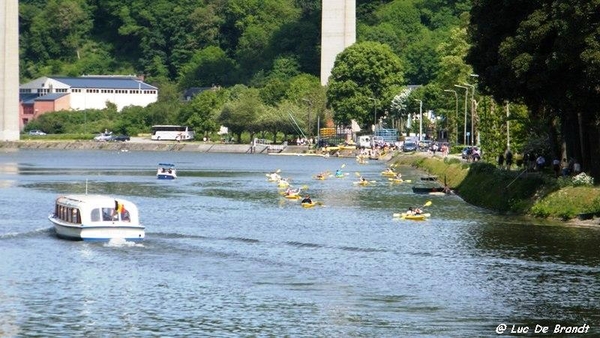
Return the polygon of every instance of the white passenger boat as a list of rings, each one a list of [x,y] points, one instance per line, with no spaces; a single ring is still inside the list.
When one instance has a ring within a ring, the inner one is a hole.
[[[145,227],[140,222],[138,209],[134,203],[123,199],[102,195],[82,195],[59,196],[56,200],[54,211],[48,218],[54,225],[57,236],[64,239],[90,241],[108,241],[112,239],[123,239],[129,241],[142,241],[145,236]]]
[[[157,178],[160,179],[173,179],[177,178],[176,169],[175,170],[175,165],[170,163],[159,163],[159,167],[157,173]]]

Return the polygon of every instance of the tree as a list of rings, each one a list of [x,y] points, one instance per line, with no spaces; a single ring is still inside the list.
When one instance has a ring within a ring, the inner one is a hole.
[[[376,111],[379,110],[381,115],[383,107],[388,107],[395,94],[399,92],[403,82],[403,68],[400,60],[387,45],[375,42],[360,42],[349,47],[337,56],[327,90],[327,98],[335,112],[334,119],[337,123],[349,124],[353,118],[361,125],[366,125],[375,119],[377,115]]]
[[[234,84],[233,74],[235,73],[235,62],[227,56],[225,52],[218,47],[211,46],[196,52],[188,63],[181,68],[181,73],[179,81],[179,87],[181,90],[192,87],[210,87],[215,85],[228,86]]]
[[[221,124],[229,128],[230,131],[237,136],[237,142],[241,143],[241,134],[246,131],[250,132],[252,136],[258,131],[258,117],[264,112],[265,108],[260,99],[259,90],[239,85],[232,88],[231,95],[231,101],[227,102],[220,113],[218,120]]]
[[[225,90],[217,90],[212,89],[208,90],[205,90],[197,95],[188,103],[184,105],[180,113],[179,119],[184,124],[190,126],[199,134],[207,135],[219,130],[219,125],[217,119],[218,114],[224,103],[223,94],[219,93]]]
[[[27,44],[24,45],[25,53],[29,58],[45,61],[52,59],[57,59],[74,61],[80,58],[79,50],[82,46],[92,27],[92,22],[89,15],[90,14],[85,1],[81,0],[67,0],[63,1],[51,0],[33,17],[28,17],[31,21],[29,26],[30,30],[26,36]],[[25,7],[29,14],[35,13],[31,7]]]
[[[545,124],[550,133],[550,143],[554,145],[553,156],[560,156],[558,146],[562,143],[570,156],[581,158],[584,170],[591,170],[593,176],[600,177],[600,149],[598,142],[600,134],[598,127],[600,105],[599,78],[590,74],[598,75],[596,65],[600,60],[600,56],[597,52],[598,42],[597,26],[599,21],[600,0],[586,1],[582,0],[535,2],[481,0],[476,2],[473,7],[469,32],[474,45],[469,52],[468,59],[478,74],[484,90],[500,100],[523,102],[530,108],[530,118]]]

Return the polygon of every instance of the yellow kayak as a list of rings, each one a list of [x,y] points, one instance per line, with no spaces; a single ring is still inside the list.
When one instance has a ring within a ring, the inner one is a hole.
[[[310,208],[314,207],[317,203],[313,201],[314,202],[309,203],[303,202],[305,203],[301,203],[302,207],[305,208]]]
[[[385,172],[381,172],[382,177],[383,176],[390,177],[396,177],[397,175],[398,174],[392,171],[383,171]]]
[[[291,194],[289,195],[285,195],[283,196],[287,199],[291,199],[294,200],[301,199],[301,196],[298,194]]]
[[[417,215],[405,213],[394,213],[393,216],[394,218],[398,218],[410,220],[424,220],[430,217],[431,215],[430,213],[416,214]]]
[[[371,184],[371,183],[375,183],[376,182],[366,181],[356,181],[352,183],[358,185],[363,186],[367,186]]]

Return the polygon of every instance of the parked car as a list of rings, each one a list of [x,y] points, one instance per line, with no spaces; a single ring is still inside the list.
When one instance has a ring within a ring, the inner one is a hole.
[[[101,133],[94,137],[94,139],[95,141],[102,142],[110,141],[112,138],[112,133]]]
[[[30,130],[29,133],[29,135],[33,135],[40,136],[47,135],[46,133],[40,130]]]
[[[130,141],[130,136],[126,135],[116,135],[111,137],[111,141],[119,141],[121,142]]]
[[[415,142],[409,141],[405,141],[403,146],[402,148],[403,152],[413,152],[417,150],[417,145]]]
[[[461,155],[462,159],[467,159],[471,153],[471,148],[473,147],[467,146],[469,147],[464,147],[461,152]]]
[[[427,151],[431,148],[432,142],[431,140],[423,140],[419,142],[419,147],[420,151]]]

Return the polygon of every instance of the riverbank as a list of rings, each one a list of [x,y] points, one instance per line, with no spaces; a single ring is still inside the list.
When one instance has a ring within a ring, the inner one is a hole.
[[[410,165],[437,176],[450,187],[464,200],[473,205],[504,214],[515,214],[563,220],[580,225],[598,225],[600,213],[600,189],[593,187],[560,186],[555,178],[543,173],[525,173],[518,171],[499,170],[492,164],[482,162],[470,164],[455,156],[444,158],[423,153],[397,153],[392,157],[387,156],[381,160],[389,160],[389,164]],[[239,144],[200,142],[151,141],[146,138],[134,137],[128,142],[99,142],[88,140],[31,140],[0,142],[0,149],[37,149],[82,150],[135,151],[169,151],[221,153],[258,154],[308,156],[324,156],[307,151],[307,146],[287,146],[279,152],[270,152],[267,145],[259,145],[253,148],[247,144]],[[592,218],[585,220],[578,219],[580,214],[593,214]],[[343,157],[355,157],[354,152],[349,151],[339,154]]]
[[[400,152],[391,160],[392,164],[413,166],[437,176],[459,195],[462,199],[471,204],[503,214],[515,214],[567,221],[572,224],[597,226],[600,222],[600,188],[587,186],[574,186],[566,180],[559,180],[549,173],[543,172],[528,172],[513,170],[499,170],[495,165],[483,162],[468,163],[455,157],[444,158],[423,153],[407,155]],[[591,216],[591,219],[579,219]]]
[[[313,150],[309,150],[307,146],[286,145],[284,146],[279,145],[273,146],[259,144],[254,146],[249,144],[197,142],[155,141],[142,137],[132,137],[130,141],[122,142],[101,142],[90,140],[43,140],[39,139],[33,140],[8,141],[0,142],[0,149],[45,149],[68,150],[96,150],[119,151],[171,151],[194,152],[217,153],[257,154],[280,155],[313,156],[327,156],[348,157],[353,158],[357,155],[355,150],[347,150],[337,151],[333,154],[329,153],[317,152]],[[391,157],[387,154],[380,159],[388,161]]]
[[[131,141],[121,142],[100,142],[89,140],[38,140],[6,141],[0,143],[0,148],[9,149],[46,149],[69,150],[103,150],[126,151],[181,151],[200,152],[231,153],[269,153],[268,146],[259,145],[253,148],[247,144],[218,143],[202,142],[154,141],[138,137],[132,137]],[[290,146],[286,148],[288,152],[300,152],[307,147],[298,147]]]

